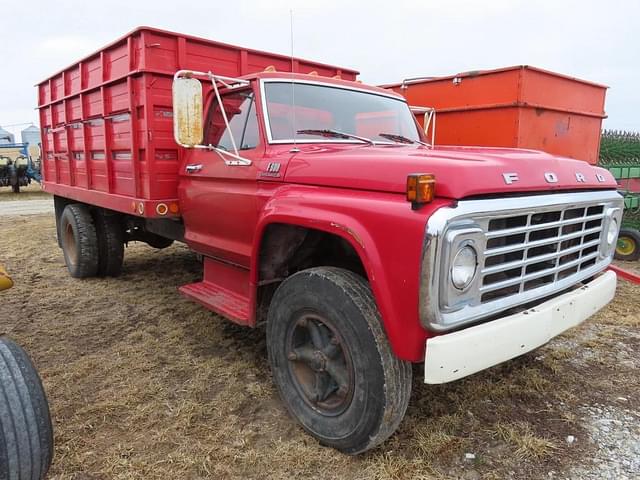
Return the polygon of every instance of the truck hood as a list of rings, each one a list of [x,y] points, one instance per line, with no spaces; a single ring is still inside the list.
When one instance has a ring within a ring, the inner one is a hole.
[[[585,162],[557,156],[534,150],[500,148],[441,146],[431,149],[422,146],[406,145],[299,144],[300,151],[290,159],[284,180],[293,183],[401,193],[405,193],[407,175],[415,173],[428,173],[436,175],[436,196],[457,199],[471,196],[498,193],[607,188],[617,188],[616,181],[607,170],[589,165]]]

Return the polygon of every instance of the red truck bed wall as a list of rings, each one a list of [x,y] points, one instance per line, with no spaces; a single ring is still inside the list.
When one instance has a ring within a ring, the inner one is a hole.
[[[183,151],[173,141],[171,88],[173,74],[180,69],[210,71],[227,76],[239,76],[263,70],[272,65],[279,71],[315,72],[324,76],[340,75],[344,79],[355,80],[358,72],[351,70],[259,51],[251,50],[198,38],[145,27],[140,27],[102,49],[38,84],[38,105],[42,134],[44,188],[52,193],[121,211],[154,216],[156,203],[175,201],[179,167]]]

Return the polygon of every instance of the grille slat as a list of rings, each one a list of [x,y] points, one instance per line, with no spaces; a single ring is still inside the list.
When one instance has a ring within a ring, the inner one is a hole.
[[[560,268],[554,267],[543,270],[533,273],[517,277],[497,283],[494,283],[480,287],[480,292],[484,293],[523,283],[553,274],[559,271],[567,269],[596,257],[599,253],[596,251],[585,256],[564,264]]]
[[[578,238],[589,234],[601,232],[601,225],[587,230],[582,230],[569,234],[560,235],[556,236],[528,242],[520,243],[503,247],[493,248],[484,251],[485,257],[505,254],[520,250],[524,250],[539,246],[543,246]]]
[[[481,278],[479,286],[481,304],[509,296],[521,294],[542,287],[549,286],[558,280],[570,277],[593,265],[597,260],[603,222],[605,214],[603,204],[558,207],[540,212],[534,211],[491,220],[486,223],[484,234],[486,241],[486,246],[480,271]]]
[[[495,273],[497,273],[519,267],[556,259],[573,253],[578,252],[591,246],[595,246],[599,244],[601,240],[597,239],[583,244],[544,255],[541,255],[523,260],[504,263],[489,267],[484,268],[481,272],[484,275]]]
[[[490,231],[486,233],[486,238],[488,239],[529,232],[529,231],[578,224],[590,221],[603,219],[604,215],[601,214],[597,215],[592,215],[581,218],[564,220],[551,222],[550,223],[529,225],[497,231]]]

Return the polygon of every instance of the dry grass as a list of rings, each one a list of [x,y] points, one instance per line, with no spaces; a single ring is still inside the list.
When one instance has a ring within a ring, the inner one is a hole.
[[[16,201],[40,199],[46,199],[52,196],[48,193],[43,191],[38,183],[32,182],[28,187],[21,187],[20,193],[13,193],[11,187],[0,187],[0,202],[5,201]]]
[[[56,433],[56,448],[52,479],[84,479],[315,478],[322,479],[539,478],[551,470],[560,472],[581,460],[594,447],[581,440],[569,448],[564,440],[568,434],[586,438],[575,413],[577,404],[593,400],[607,403],[622,395],[636,403],[640,385],[636,370],[619,355],[638,351],[640,336],[637,331],[639,288],[621,282],[618,299],[591,322],[550,345],[515,360],[450,385],[428,386],[421,383],[422,368],[416,366],[415,385],[408,413],[397,434],[375,451],[353,458],[319,446],[288,417],[271,382],[263,331],[244,329],[227,322],[177,295],[177,286],[198,279],[201,266],[187,249],[178,245],[161,252],[136,243],[127,249],[124,275],[117,279],[74,280],[68,276],[55,240],[54,220],[47,216],[0,218],[4,247],[1,260],[13,275],[17,287],[2,294],[1,332],[9,333],[31,353],[42,375],[50,398]],[[464,460],[467,451],[476,454],[475,460]]]
[[[521,459],[544,459],[557,451],[558,447],[554,442],[544,437],[541,437],[532,432],[532,428],[528,423],[522,422],[515,422],[517,423],[505,424],[498,423],[495,427],[495,433],[513,449],[515,455]]]

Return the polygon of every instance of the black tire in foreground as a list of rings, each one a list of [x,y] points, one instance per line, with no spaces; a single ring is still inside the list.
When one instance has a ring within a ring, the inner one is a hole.
[[[122,271],[124,252],[124,230],[122,225],[120,216],[103,210],[96,210],[93,215],[93,219],[95,226],[98,244],[98,267],[97,274],[100,276],[108,276],[115,277],[120,275]]]
[[[53,432],[47,399],[40,379],[31,361],[23,349],[7,338],[0,337],[0,479],[31,480],[39,480],[45,477],[52,461],[53,451]]]
[[[397,428],[405,414],[411,392],[412,372],[411,363],[399,359],[394,355],[383,328],[376,304],[368,284],[362,277],[344,269],[329,267],[320,267],[301,271],[286,279],[276,291],[269,310],[267,328],[267,346],[274,381],[288,410],[301,424],[303,428],[323,444],[349,454],[357,454],[373,448],[388,438]]]
[[[95,276],[98,271],[98,242],[94,222],[89,208],[81,204],[71,204],[66,206],[61,216],[59,233],[61,237],[61,242],[67,268],[71,276],[77,278],[85,278]]]
[[[638,260],[640,257],[640,231],[629,228],[622,228],[618,236],[615,254],[615,258],[619,260],[632,261]]]

